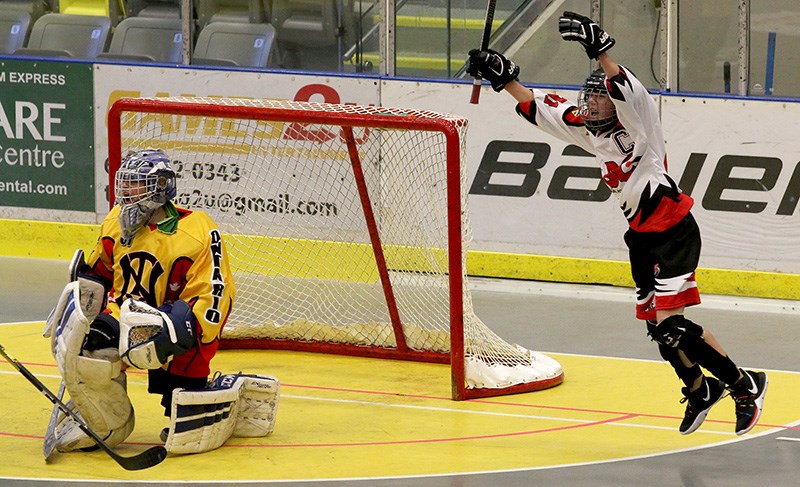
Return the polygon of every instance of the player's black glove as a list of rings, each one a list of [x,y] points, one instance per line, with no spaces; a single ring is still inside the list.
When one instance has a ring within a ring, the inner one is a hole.
[[[559,32],[564,40],[579,42],[584,48],[589,59],[596,59],[602,53],[614,46],[615,40],[595,22],[589,18],[573,12],[565,11],[559,19]]]
[[[519,74],[520,70],[518,66],[498,52],[491,50],[486,50],[482,51],[474,49],[469,52],[469,58],[467,63],[466,72],[473,77],[479,77],[489,81],[495,92],[500,92],[511,81],[516,80]]]

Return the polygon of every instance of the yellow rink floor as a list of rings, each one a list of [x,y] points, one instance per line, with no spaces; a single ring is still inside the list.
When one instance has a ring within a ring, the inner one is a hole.
[[[145,471],[127,472],[101,452],[59,454],[47,465],[42,454],[42,437],[52,408],[51,403],[9,364],[0,361],[0,457],[0,478],[21,478],[107,480],[212,481],[293,480],[412,476],[540,468],[624,459],[705,447],[727,442],[742,441],[779,430],[799,431],[800,372],[769,371],[770,384],[760,425],[743,438],[733,435],[733,401],[726,397],[713,410],[699,431],[684,437],[676,431],[685,407],[678,402],[680,385],[667,364],[649,361],[571,355],[549,354],[563,364],[567,376],[563,384],[547,391],[454,403],[449,398],[449,372],[447,366],[302,353],[269,351],[220,351],[212,365],[224,373],[241,371],[277,376],[283,384],[275,434],[263,439],[232,439],[223,447],[207,454],[168,457],[163,463]],[[58,372],[45,339],[41,337],[43,323],[0,324],[0,343],[55,392],[59,386]],[[128,375],[130,395],[137,414],[136,428],[127,442],[117,448],[125,456],[158,443],[158,432],[167,424],[156,398],[146,393],[146,374],[137,371]]]

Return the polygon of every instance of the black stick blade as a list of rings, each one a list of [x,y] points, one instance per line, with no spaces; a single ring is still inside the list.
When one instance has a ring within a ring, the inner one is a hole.
[[[140,470],[152,467],[162,462],[167,457],[167,451],[164,447],[159,445],[148,449],[136,455],[127,457],[120,456],[115,452],[109,452],[115,461],[126,470]]]

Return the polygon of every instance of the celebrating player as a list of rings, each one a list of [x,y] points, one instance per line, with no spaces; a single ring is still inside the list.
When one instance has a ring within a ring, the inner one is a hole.
[[[619,200],[622,211],[629,224],[624,239],[629,251],[629,259],[637,296],[636,317],[646,322],[648,334],[658,345],[661,356],[670,363],[684,385],[682,402],[687,402],[684,418],[679,428],[681,434],[690,434],[701,425],[712,406],[724,397],[727,388],[735,402],[736,434],[741,435],[751,430],[759,419],[768,382],[765,372],[744,370],[737,367],[710,331],[684,317],[684,308],[701,303],[695,277],[701,246],[699,229],[691,213],[692,198],[681,191],[666,171],[666,152],[658,108],[642,84],[629,69],[616,63],[608,53],[616,42],[595,21],[575,13],[565,11],[559,20],[559,31],[563,39],[580,43],[589,58],[598,61],[601,68],[591,73],[578,96],[577,107],[562,97],[526,88],[517,79],[520,69],[511,61],[493,50],[470,50],[467,72],[490,82],[496,93],[505,90],[517,100],[516,113],[545,132],[594,154],[601,169],[602,179]],[[705,376],[700,366],[715,376]]]
[[[87,263],[79,249],[70,266],[71,280],[48,321],[47,336],[52,336],[53,350],[73,406],[111,446],[123,441],[133,429],[134,411],[126,392],[125,367],[148,369],[148,392],[162,395],[161,402],[172,426],[161,433],[168,450],[186,453],[206,451],[222,444],[235,428],[226,422],[238,412],[230,405],[251,386],[266,394],[272,421],[277,398],[277,380],[242,374],[223,376],[209,384],[210,362],[217,351],[220,335],[234,304],[235,287],[221,233],[208,214],[175,207],[171,201],[176,195],[176,174],[167,155],[160,149],[144,149],[127,154],[115,176],[115,205],[102,223],[99,237]],[[59,452],[93,447],[94,442],[77,427],[71,418],[63,415],[50,423],[44,449],[48,456],[48,438]],[[229,408],[224,418],[209,418],[205,426],[222,428],[204,436],[200,426],[179,425],[186,411],[192,411],[195,419],[204,411],[220,414],[219,408],[201,408],[224,400]],[[196,409],[185,407],[180,413],[173,402],[173,390],[177,398],[179,394]],[[255,432],[272,431],[270,423]],[[178,441],[167,439],[177,434]]]

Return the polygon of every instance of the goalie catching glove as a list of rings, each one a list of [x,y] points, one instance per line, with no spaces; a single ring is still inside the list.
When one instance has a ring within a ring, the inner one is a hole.
[[[119,355],[126,364],[139,369],[157,369],[168,362],[174,356],[181,355],[193,347],[196,342],[194,327],[195,319],[190,306],[185,301],[179,300],[171,306],[162,306],[159,310],[142,301],[127,298],[121,307],[119,324],[120,328]]]
[[[477,78],[482,78],[490,82],[492,87],[495,92],[500,92],[510,81],[517,80],[520,70],[518,66],[498,52],[491,50],[482,50],[474,49],[469,52],[469,58],[467,63],[466,72],[470,75]]]
[[[565,11],[559,19],[559,31],[563,39],[569,41],[577,41],[582,45],[590,59],[597,59],[599,55],[613,47],[616,41],[596,23],[591,19],[582,15],[573,12]]]

